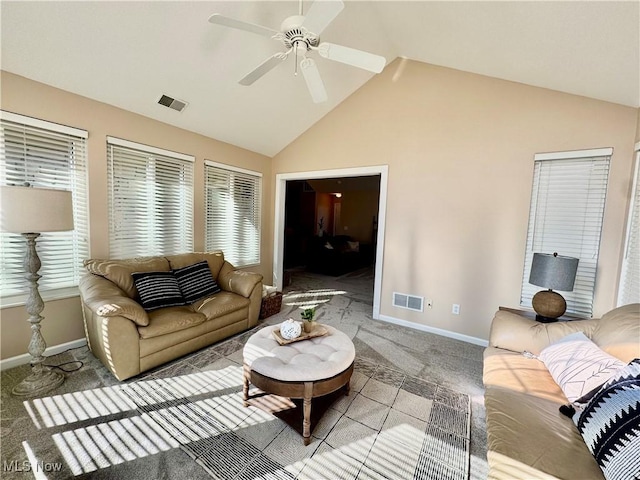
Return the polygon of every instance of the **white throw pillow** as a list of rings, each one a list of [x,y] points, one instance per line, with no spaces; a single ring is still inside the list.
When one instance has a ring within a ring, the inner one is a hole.
[[[625,366],[623,362],[603,351],[582,332],[578,332],[567,336],[551,344],[542,350],[538,357],[544,364],[569,401],[574,402],[581,397],[603,385],[612,375]]]

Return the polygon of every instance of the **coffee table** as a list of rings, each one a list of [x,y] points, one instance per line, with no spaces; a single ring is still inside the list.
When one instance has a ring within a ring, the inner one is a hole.
[[[244,376],[243,393],[244,405],[248,407],[250,383],[267,394],[272,394],[293,399],[303,399],[303,440],[305,445],[310,444],[311,430],[311,411],[312,399],[335,392],[345,386],[347,396],[355,358],[355,349],[352,341],[347,335],[330,326],[323,326],[328,330],[326,335],[283,345],[277,342],[273,334],[274,330],[279,329],[280,325],[264,327],[249,338],[243,350]]]

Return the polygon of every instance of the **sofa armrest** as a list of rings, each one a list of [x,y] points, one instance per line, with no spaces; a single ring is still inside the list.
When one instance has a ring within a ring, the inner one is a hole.
[[[93,274],[85,274],[80,281],[79,288],[83,304],[96,314],[102,317],[110,317],[121,316],[132,321],[137,325],[141,326],[145,326],[149,325],[149,318],[146,312],[139,303],[127,296],[125,292],[115,284],[106,278]]]
[[[219,285],[223,290],[238,294],[246,298],[250,297],[256,286],[259,286],[260,292],[262,289],[262,283],[263,275],[252,272],[246,272],[234,269],[234,267],[229,263],[225,261],[219,273],[217,281]]]
[[[566,321],[550,323],[542,323],[535,320],[529,319],[511,312],[500,310],[495,315],[491,326],[489,342],[489,346],[520,352],[528,351],[537,355],[548,345],[570,334],[581,331],[590,339],[597,324],[597,320],[588,320]]]
[[[98,315],[84,303],[82,310],[86,336],[89,348],[94,355],[109,369],[118,380],[124,380],[140,373],[140,354],[139,337],[137,326],[131,320],[119,315],[108,317]]]

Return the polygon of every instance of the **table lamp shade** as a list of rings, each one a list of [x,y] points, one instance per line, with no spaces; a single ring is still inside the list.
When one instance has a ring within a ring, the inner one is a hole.
[[[0,186],[0,231],[18,233],[36,233],[74,230],[73,217],[72,192],[64,190],[16,186]]]
[[[538,253],[534,253],[530,274],[529,283],[552,290],[569,291],[573,291],[579,259],[565,256]]]

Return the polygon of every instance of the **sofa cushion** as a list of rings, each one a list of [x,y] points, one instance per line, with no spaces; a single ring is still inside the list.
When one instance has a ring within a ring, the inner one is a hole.
[[[597,324],[595,329],[590,337],[599,347],[608,353],[622,360],[625,364],[636,358],[640,358],[640,304],[636,303],[623,306],[610,311],[601,317]]]
[[[490,469],[488,479],[587,479],[594,480],[603,478],[602,472],[581,437],[572,421],[558,412],[562,400],[556,401],[505,388],[488,386],[485,391],[485,400],[487,431],[487,458]]]
[[[213,252],[198,252],[167,256],[166,258],[170,265],[171,269],[175,270],[183,268],[203,261],[207,261],[213,277],[214,279],[218,280],[220,270],[225,262],[223,251],[215,251]]]
[[[569,401],[574,402],[581,397],[598,388],[603,384],[615,373],[624,367],[624,363],[603,351],[582,332],[577,332],[561,339],[544,348],[538,358],[544,363],[556,382],[561,388]]]
[[[211,320],[236,311],[247,308],[251,304],[249,299],[233,293],[224,291],[220,291],[222,292],[215,294],[193,304],[192,307],[197,312],[204,314],[207,320]]]
[[[135,286],[138,291],[140,298],[140,302],[145,310],[150,311],[167,307],[185,305],[185,301],[180,290],[177,279],[172,272],[143,272],[132,274]]]
[[[173,273],[178,283],[178,285],[186,303],[190,304],[200,299],[214,294],[220,292],[220,288],[213,277],[207,261],[203,261],[189,266],[174,270]]]
[[[135,287],[132,273],[137,272],[169,272],[171,269],[167,260],[163,257],[146,257],[121,260],[113,260],[91,259],[84,261],[84,265],[89,272],[106,278],[114,283],[126,293],[129,297],[134,299],[138,297],[138,293]]]
[[[149,325],[145,327],[138,327],[138,332],[143,339],[152,338],[171,333],[187,329],[203,323],[206,320],[203,314],[195,312],[189,306],[178,306],[174,307],[169,307],[149,312]]]
[[[640,479],[640,359],[635,359],[611,378],[591,400],[583,410],[574,416],[574,420],[587,446],[602,469],[607,480]]]
[[[483,373],[483,382],[486,387],[495,386],[553,401],[559,405],[566,403],[566,397],[549,372],[544,364],[535,358],[529,358],[519,353],[493,347],[489,347],[484,350]]]
[[[495,315],[491,325],[489,342],[490,346],[520,352],[528,351],[537,355],[548,345],[572,333],[583,331],[590,337],[598,321],[587,320],[547,323],[542,323],[505,310],[498,310]]]

